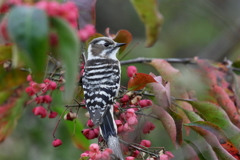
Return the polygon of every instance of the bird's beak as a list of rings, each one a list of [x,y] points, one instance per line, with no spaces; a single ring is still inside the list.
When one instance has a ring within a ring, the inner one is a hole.
[[[120,47],[124,45],[126,45],[126,43],[117,43],[116,47]]]

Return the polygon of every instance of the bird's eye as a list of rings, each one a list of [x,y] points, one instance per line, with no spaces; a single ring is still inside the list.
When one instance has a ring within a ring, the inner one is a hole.
[[[105,43],[104,46],[107,47],[111,44],[109,43]]]

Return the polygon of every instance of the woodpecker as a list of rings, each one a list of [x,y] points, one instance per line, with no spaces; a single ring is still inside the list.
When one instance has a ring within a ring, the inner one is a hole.
[[[113,150],[113,152],[118,159],[123,159],[117,134],[117,127],[114,120],[113,111],[114,98],[118,95],[119,90],[120,86],[121,70],[120,63],[116,56],[117,53],[121,46],[125,45],[125,43],[118,43],[114,41],[111,38],[103,37],[93,39],[89,44],[87,61],[85,65],[83,74],[82,83],[84,91],[84,95],[86,106],[90,114],[90,118],[96,126],[100,126],[100,133],[105,141],[106,141],[109,148]]]

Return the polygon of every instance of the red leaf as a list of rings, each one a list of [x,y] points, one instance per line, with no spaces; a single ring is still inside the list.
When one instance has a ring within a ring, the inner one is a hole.
[[[133,91],[143,89],[146,85],[146,84],[154,82],[156,82],[156,80],[150,75],[143,73],[136,73],[134,77],[130,78],[129,82],[128,83],[128,90],[132,90]]]
[[[181,127],[182,125],[182,123],[179,123],[181,125],[178,125],[179,124],[175,122],[175,117],[173,117],[166,111],[161,107],[154,105],[153,104],[152,110],[153,108],[153,113],[157,116],[162,123],[165,129],[168,133],[175,147],[176,147],[176,149],[179,144],[179,142],[176,142],[177,138],[177,136],[179,136],[177,132],[177,125],[179,126]],[[182,122],[181,119],[180,121]],[[180,130],[181,133],[181,128]]]
[[[216,85],[214,86],[212,86],[212,90],[213,94],[216,99],[218,103],[226,112],[233,123],[240,128],[240,117],[237,111],[236,107],[234,103],[229,97],[228,95],[223,88]]]
[[[132,35],[129,31],[125,30],[119,30],[116,35],[114,39],[114,41],[118,42],[119,43],[125,43],[127,44],[123,46],[119,49],[119,53],[121,53],[125,50],[128,45],[132,40]]]
[[[228,154],[230,154],[237,159],[239,159],[238,150],[231,142],[220,128],[212,123],[204,121],[200,121],[196,122],[190,123],[184,125],[188,126],[197,132],[204,137],[207,142],[213,147],[213,149],[217,154],[219,156],[226,159],[228,157],[229,159],[233,158]],[[224,148],[225,150],[222,149]]]

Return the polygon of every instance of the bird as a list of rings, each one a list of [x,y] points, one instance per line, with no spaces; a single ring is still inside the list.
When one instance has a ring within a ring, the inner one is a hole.
[[[108,148],[112,149],[114,155],[119,159],[123,160],[122,152],[117,134],[117,127],[114,120],[113,110],[113,106],[115,102],[115,97],[117,97],[119,92],[121,75],[121,69],[120,62],[116,56],[121,46],[125,45],[127,43],[116,43],[113,39],[106,37],[100,37],[92,40],[89,44],[87,51],[88,56],[84,67],[84,71],[82,79],[82,84],[84,92],[84,96],[86,107],[95,126],[100,126],[100,133],[107,144]]]

